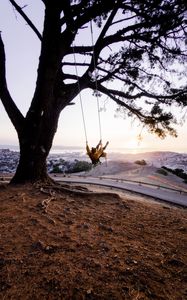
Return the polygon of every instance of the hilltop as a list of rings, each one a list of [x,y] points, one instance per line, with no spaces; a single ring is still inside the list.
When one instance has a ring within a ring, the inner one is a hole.
[[[90,186],[89,190],[84,186],[43,187],[30,185],[13,187],[1,183],[0,190],[0,223],[0,299],[70,299],[107,299],[153,299],[164,300],[185,299],[187,295],[187,260],[186,256],[187,238],[187,210],[156,202],[152,198],[140,196],[129,192],[121,193],[100,189]]]

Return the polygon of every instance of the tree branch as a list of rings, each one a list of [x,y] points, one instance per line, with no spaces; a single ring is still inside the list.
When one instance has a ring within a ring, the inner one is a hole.
[[[13,6],[14,6],[17,11],[23,18],[31,28],[36,34],[40,40],[42,40],[42,36],[38,30],[32,22],[23,11],[21,7],[13,0],[9,0]]]
[[[6,71],[5,62],[6,60],[5,55],[4,46],[0,33],[0,97],[7,113],[18,133],[20,133],[20,131],[23,127],[24,118],[23,116],[15,104],[8,90],[6,80]]]
[[[70,48],[67,54],[74,54],[72,53],[84,54],[92,52],[93,48],[92,46],[73,46],[75,47],[70,47]]]
[[[70,31],[71,27],[72,29],[73,27],[74,22],[72,13],[71,8],[70,1],[68,0],[63,0],[62,7],[64,14],[64,18],[63,16],[65,23],[64,21],[64,25],[66,22],[66,27],[68,27]]]
[[[128,104],[116,97],[117,96],[119,95],[115,94],[113,90],[110,90],[101,85],[98,85],[98,90],[109,97],[110,98],[116,102],[116,104],[120,105],[120,106],[124,107],[131,112],[137,116],[140,120],[145,118],[145,115],[142,114],[140,110],[141,109],[137,109]],[[123,93],[124,98],[133,99],[131,95],[125,94],[126,93],[121,92],[120,94],[122,94]],[[139,98],[143,96],[143,93],[140,93],[133,97],[135,98]],[[94,84],[90,83],[89,86],[90,88],[94,89]]]
[[[62,62],[62,67],[65,66],[80,66],[84,67],[85,66],[89,66],[90,64],[89,63],[85,63],[71,62]]]
[[[187,97],[187,91],[186,89],[182,90],[177,90],[177,91],[174,95],[174,93],[171,95],[157,95],[151,94],[146,91],[142,89],[136,84],[133,85],[138,88],[141,92],[138,93],[133,95],[122,91],[106,88],[98,82],[97,87],[100,92],[105,94],[111,97],[111,94],[114,98],[115,96],[125,99],[130,100],[140,99],[138,98],[146,97],[150,99],[154,99],[160,103],[171,104],[171,101],[175,100],[173,99],[178,99],[177,101],[182,104],[183,103],[185,102],[184,98]],[[118,98],[115,98],[117,101],[117,103],[123,106],[127,105],[126,104]],[[89,83],[89,88],[93,89],[94,91],[95,87],[95,84],[92,82]]]
[[[136,16],[137,15],[133,15],[133,16],[126,18],[121,19],[113,22],[111,25],[114,25],[125,21],[134,19]]]
[[[101,51],[100,46],[101,42],[103,39],[111,24],[113,19],[116,14],[118,9],[117,6],[112,10],[112,11],[101,32],[95,44],[96,45],[92,45],[93,53],[92,59],[88,71],[89,72],[96,68],[98,57],[99,59],[100,49]]]
[[[114,9],[114,2],[113,0],[109,0],[105,1],[103,0],[104,4],[102,6],[100,2],[99,3],[95,2],[92,6],[88,7],[82,15],[79,15],[79,19],[78,17],[75,21],[75,28],[79,28],[81,27],[98,16],[98,12],[101,16],[102,13],[107,13]]]
[[[100,84],[98,84],[98,91],[99,91],[106,94],[108,93],[108,97],[110,95],[114,95],[122,98],[130,100],[140,98],[147,95],[144,94],[144,92],[141,92],[134,95],[128,94],[130,93],[125,93],[125,92],[112,89],[106,88],[102,85]],[[93,90],[94,89],[94,85],[93,87],[91,82],[90,88],[91,86]],[[122,101],[120,101],[120,103],[125,103]]]
[[[175,124],[175,121],[172,114],[170,113],[160,113],[162,112],[157,113],[156,108],[158,107],[156,101],[151,111],[143,111],[142,107],[138,108],[134,105],[132,101],[131,100],[129,104],[125,102],[120,99],[121,95],[118,99],[118,95],[113,93],[113,90],[110,90],[100,85],[99,84],[98,89],[99,91],[106,95],[119,105],[120,107],[124,107],[130,113],[129,116],[136,116],[138,120],[146,125],[153,134],[153,132],[156,134],[161,138],[165,138],[167,132],[171,135],[175,137],[177,136],[176,131],[176,130],[169,126],[170,122],[174,122]],[[141,93],[136,95],[137,98],[144,96],[143,93]],[[131,95],[130,97],[124,93],[123,94],[127,96],[126,98],[130,99]],[[90,86],[93,90],[92,82]],[[155,111],[154,109],[155,106]]]

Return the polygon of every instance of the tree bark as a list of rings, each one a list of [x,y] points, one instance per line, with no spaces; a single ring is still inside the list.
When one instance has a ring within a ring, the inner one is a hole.
[[[46,154],[42,153],[42,149],[36,148],[37,149],[32,149],[32,145],[27,144],[27,145],[20,147],[20,157],[18,166],[15,174],[10,183],[11,184],[16,184],[33,183],[41,181],[44,182],[49,180],[49,177],[47,173],[46,160]]]
[[[29,115],[25,120],[23,131],[18,134],[20,146],[20,157],[18,166],[15,174],[11,181],[11,184],[20,184],[29,182],[32,183],[41,181],[42,182],[51,180],[47,173],[47,169],[46,160],[50,150],[52,146],[53,139],[57,129],[57,125],[60,112],[57,107],[51,112],[42,112],[42,115],[39,116],[33,113],[33,116]]]

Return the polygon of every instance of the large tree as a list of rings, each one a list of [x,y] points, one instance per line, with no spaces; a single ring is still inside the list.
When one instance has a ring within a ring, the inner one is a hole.
[[[44,181],[48,179],[46,167],[46,159],[49,153],[57,127],[59,116],[61,112],[66,106],[71,104],[74,98],[84,89],[91,89],[98,95],[103,94],[109,97],[119,105],[119,109],[129,116],[138,118],[151,132],[155,132],[158,136],[163,137],[168,133],[175,136],[177,132],[170,126],[176,121],[169,108],[175,105],[183,107],[187,106],[184,67],[186,61],[187,53],[185,45],[185,35],[187,24],[185,20],[186,10],[185,0],[64,0],[42,0],[45,11],[43,34],[39,31],[25,13],[24,7],[20,7],[16,1],[8,0],[25,20],[41,42],[41,49],[37,74],[36,88],[28,111],[25,118],[22,114],[9,93],[6,77],[5,51],[3,42],[0,36],[0,97],[7,113],[17,132],[20,146],[20,160],[12,182],[17,183]],[[80,38],[86,33],[90,32],[91,37],[94,29],[97,37],[94,43]],[[180,76],[184,77],[183,86],[179,85]],[[175,78],[174,83],[169,79]]]

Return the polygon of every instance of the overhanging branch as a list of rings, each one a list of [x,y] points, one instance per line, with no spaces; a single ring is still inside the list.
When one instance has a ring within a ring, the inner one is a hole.
[[[14,102],[8,90],[6,80],[5,55],[4,46],[0,33],[0,97],[6,111],[14,126],[18,132],[18,134],[23,127],[24,118]]]
[[[68,52],[67,54],[74,54],[72,53],[84,54],[82,55],[92,52],[93,48],[94,47],[88,46],[73,46],[75,47],[71,47]]]
[[[116,94],[112,93],[112,90],[110,90],[101,85],[98,85],[98,90],[109,97],[110,98],[116,102],[119,106],[124,107],[129,111],[135,115],[136,115],[139,120],[141,121],[146,118],[145,115],[142,114],[140,109],[137,109],[126,103],[118,98],[118,95],[114,95]],[[141,92],[140,94],[137,94],[136,97],[139,98],[142,96],[143,96]],[[132,99],[130,95],[126,95],[126,98],[131,99]],[[94,84],[93,86],[91,82],[90,87],[90,88],[94,89]],[[124,95],[125,97],[125,93],[123,93]]]
[[[127,103],[126,102],[121,100],[121,97],[115,94],[110,90],[100,85],[99,87],[98,85],[98,90],[114,101],[118,106],[123,107],[129,112],[131,116],[136,116],[139,121],[147,126],[151,132],[157,134],[160,138],[164,138],[166,135],[165,131],[169,133],[171,135],[177,137],[176,130],[169,126],[169,125],[171,121],[175,123],[175,119],[174,119],[172,114],[168,113],[158,114],[151,110],[152,111],[143,111],[142,107],[137,108],[133,103],[132,101],[131,101]],[[136,96],[141,98],[141,94],[137,95]],[[94,89],[91,83],[90,88]]]
[[[23,18],[31,28],[36,34],[40,40],[42,40],[42,36],[38,30],[32,22],[23,11],[21,7],[13,0],[9,0],[14,7],[17,11]]]

